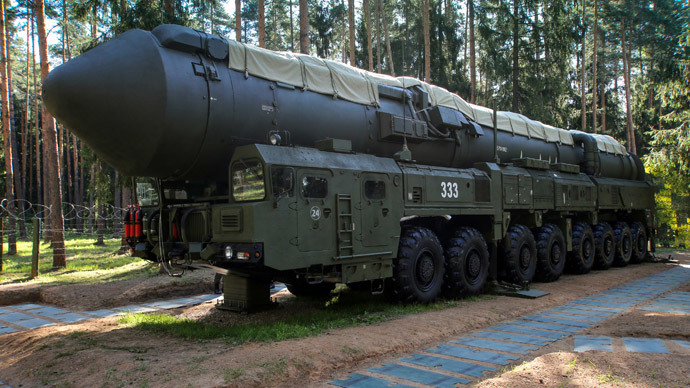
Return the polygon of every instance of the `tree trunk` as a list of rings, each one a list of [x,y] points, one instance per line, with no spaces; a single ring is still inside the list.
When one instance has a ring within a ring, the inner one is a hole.
[[[299,6],[300,28],[300,52],[304,54],[309,54],[309,25],[308,4],[308,0],[299,0]]]
[[[586,0],[582,0],[582,22],[583,26],[582,47],[582,51],[581,58],[582,56],[581,67],[581,130],[586,133],[586,93],[585,89],[586,57],[586,30],[587,30],[585,18],[586,18]]]
[[[49,188],[51,204],[51,221],[50,225],[51,229],[53,253],[53,267],[66,267],[66,261],[64,235],[64,222],[62,208],[62,198],[60,178],[60,168],[57,149],[57,134],[55,130],[55,121],[44,105],[42,109],[45,150],[48,162],[47,164],[49,173],[46,177],[47,184]],[[35,4],[40,57],[41,63],[41,78],[43,82],[49,73],[49,65],[47,51],[47,39],[45,25],[44,4],[43,0],[36,0]]]
[[[264,0],[258,0],[258,15],[259,43],[259,47],[266,48],[265,39],[265,7]]]
[[[33,88],[34,118],[35,152],[36,191],[36,202],[45,205],[45,195],[43,195],[44,189],[42,183],[42,154],[40,151],[40,133],[38,125],[39,120],[38,99],[38,93],[35,54],[35,45],[33,37],[35,36],[35,12],[32,8],[31,38],[31,53]]]
[[[466,11],[464,20],[463,49],[464,53],[463,60],[463,74],[467,75],[467,67],[468,55],[467,57],[468,51],[468,35],[469,13],[469,7],[471,0],[467,0],[468,6],[466,7]]]
[[[355,12],[355,7],[354,0],[348,0],[348,7],[349,29],[349,50],[350,66],[356,66],[355,59],[355,20],[354,16]]]
[[[430,69],[430,42],[429,19],[429,0],[422,0],[422,10],[423,28],[424,50],[424,81],[431,82]]]
[[[627,144],[628,152],[636,154],[636,142],[633,125],[630,95],[630,66],[626,41],[625,18],[622,16],[621,25],[621,41],[623,61],[623,67],[625,87],[626,113],[627,135]]]
[[[471,95],[470,102],[476,105],[476,59],[475,46],[474,23],[474,9],[473,0],[468,0],[469,26],[469,34],[470,56],[470,71],[471,91]]]
[[[27,163],[30,159],[28,156],[29,143],[28,138],[29,134],[28,123],[30,116],[29,94],[30,88],[30,49],[29,42],[31,38],[29,24],[30,22],[31,24],[30,13],[27,8],[27,32],[26,49],[27,53],[25,73],[26,77],[25,90],[25,109],[23,119],[23,123],[21,141],[21,147],[22,151],[21,160],[21,173],[22,187],[27,188]],[[29,189],[24,197],[30,200],[31,192]],[[29,178],[29,184],[31,181]]]
[[[342,50],[342,61],[343,63],[347,63],[348,56],[347,51],[348,53],[348,45],[346,41],[346,35],[347,37],[345,30],[348,16],[344,15],[342,20],[341,21],[341,28]],[[340,2],[343,10],[345,10],[345,0],[341,0]]]
[[[385,16],[385,7],[382,13],[382,22],[384,29],[384,36],[390,69],[391,76],[395,77],[395,69],[393,60],[392,55],[390,40],[390,35],[389,37],[387,22]]]
[[[363,0],[362,6],[364,11],[365,20],[366,26],[365,25],[367,37],[368,67],[368,71],[373,71],[373,54],[372,47],[371,26],[370,9],[369,4],[369,0]]]
[[[518,54],[519,46],[519,27],[518,0],[513,0],[513,37],[512,60],[512,111],[518,114],[519,88],[519,83],[518,79],[519,75],[519,58]]]
[[[592,128],[596,134],[597,132],[597,31],[599,28],[599,20],[597,16],[597,8],[599,8],[599,0],[594,0],[594,31],[592,34],[592,41],[594,45],[592,48]]]
[[[290,26],[290,48],[293,53],[294,51],[294,30],[293,11],[293,7],[292,0],[289,1],[289,6]]]
[[[381,73],[381,49],[380,51],[381,45],[380,33],[381,25],[381,8],[382,0],[376,0],[376,72]]]
[[[122,195],[121,185],[119,181],[119,173],[115,170],[114,181],[114,196],[113,223],[113,238],[117,238],[121,237],[122,233],[121,223],[122,219],[122,213],[121,209],[123,208],[122,198],[121,193]]]
[[[241,42],[242,34],[241,13],[241,7],[242,5],[241,0],[235,0],[235,26],[236,40],[237,42]]]
[[[3,131],[4,143],[4,153],[6,176],[5,180],[6,196],[7,201],[6,208],[9,213],[7,234],[8,238],[8,255],[13,255],[17,253],[16,242],[16,221],[13,215],[15,213],[14,202],[14,188],[13,165],[13,159],[11,143],[11,133],[9,107],[8,73],[7,65],[8,59],[6,53],[8,53],[5,32],[5,11],[6,5],[5,0],[0,0],[0,52],[0,83],[1,113],[1,119]]]

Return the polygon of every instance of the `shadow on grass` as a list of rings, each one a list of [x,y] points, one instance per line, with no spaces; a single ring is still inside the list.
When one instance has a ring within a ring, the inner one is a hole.
[[[205,323],[166,314],[129,314],[121,317],[120,323],[126,326],[187,339],[205,340],[214,339],[222,339],[229,343],[262,342],[272,342],[314,336],[331,329],[374,324],[405,315],[441,310],[459,305],[460,301],[450,300],[443,300],[427,305],[408,305],[392,304],[382,296],[374,296],[346,291],[333,294],[331,299],[327,301],[300,299],[307,311],[295,313],[279,321],[243,323],[229,326]],[[494,298],[491,296],[468,298],[464,301],[472,301]]]

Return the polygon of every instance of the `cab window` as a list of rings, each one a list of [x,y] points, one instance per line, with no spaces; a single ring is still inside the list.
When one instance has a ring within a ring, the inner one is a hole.
[[[381,200],[385,198],[385,182],[381,181],[367,180],[364,185],[365,197],[370,200]]]
[[[258,160],[248,161],[239,160],[233,164],[231,175],[232,179],[232,191],[233,199],[240,202],[245,201],[251,201],[260,200],[265,197],[265,187],[263,165]]]
[[[308,198],[326,198],[328,191],[328,186],[327,181],[325,178],[313,176],[303,176],[301,183],[301,192],[303,197]]]
[[[136,193],[138,205],[143,207],[150,206],[158,206],[159,202],[159,197],[155,180],[148,178],[137,178],[136,183]]]
[[[278,198],[283,197],[294,197],[294,169],[290,167],[274,166],[271,169],[271,176],[272,192],[273,196]]]

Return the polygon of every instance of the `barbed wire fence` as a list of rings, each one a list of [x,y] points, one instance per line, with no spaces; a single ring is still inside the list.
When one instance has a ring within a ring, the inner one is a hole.
[[[108,204],[87,206],[63,202],[62,207],[63,214],[65,239],[68,240],[73,237],[83,237],[98,238],[98,224],[100,223],[103,239],[116,238],[121,238],[124,230],[123,217],[127,209]],[[27,241],[34,238],[32,225],[35,219],[40,222],[40,237],[46,237],[57,230],[52,228],[51,221],[52,207],[23,200],[8,200],[4,197],[0,202],[0,233],[6,245],[11,241]],[[10,223],[15,223],[12,228]]]

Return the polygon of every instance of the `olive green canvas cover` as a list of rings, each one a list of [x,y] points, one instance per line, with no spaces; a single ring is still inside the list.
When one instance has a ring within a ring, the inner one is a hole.
[[[229,68],[250,75],[290,85],[302,89],[332,96],[359,104],[379,106],[378,84],[406,88],[418,86],[427,91],[431,106],[441,106],[456,110],[462,113],[469,119],[487,127],[493,127],[493,110],[482,106],[471,104],[455,94],[443,88],[409,77],[393,77],[363,70],[338,62],[301,54],[285,52],[277,52],[230,40],[229,45]],[[569,131],[535,121],[517,113],[501,111],[496,112],[496,129],[517,135],[568,145],[574,145],[572,136]],[[594,134],[600,151],[614,154],[625,155],[626,149],[610,136]]]

